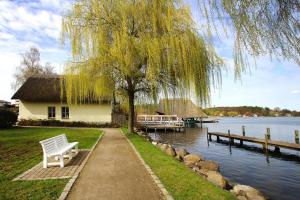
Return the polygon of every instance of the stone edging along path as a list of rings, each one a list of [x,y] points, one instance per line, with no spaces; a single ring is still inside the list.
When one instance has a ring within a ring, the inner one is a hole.
[[[148,172],[159,189],[160,189],[166,200],[174,200],[173,198],[166,189],[159,179],[154,173],[151,169],[145,162],[138,151],[137,151],[135,147],[129,139],[125,136],[125,137],[128,142],[139,159],[144,167],[145,167]]]
[[[67,197],[71,189],[79,175],[83,168],[86,164],[90,156],[101,139],[104,135],[105,133],[103,130],[102,133],[99,137],[96,142],[91,149],[89,153],[83,162],[83,163],[77,171],[69,181],[66,185],[64,189],[63,190],[63,191],[58,199],[59,200],[65,200]]]

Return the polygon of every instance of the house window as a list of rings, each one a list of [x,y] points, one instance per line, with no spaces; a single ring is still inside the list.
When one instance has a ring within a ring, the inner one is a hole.
[[[55,113],[55,107],[48,107],[48,118],[51,119],[55,118],[56,114]]]
[[[62,119],[69,119],[69,107],[62,107],[61,110],[61,115]]]

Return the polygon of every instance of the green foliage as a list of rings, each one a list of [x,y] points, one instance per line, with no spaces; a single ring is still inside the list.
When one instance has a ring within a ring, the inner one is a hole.
[[[235,111],[229,111],[228,113],[227,111],[227,116],[232,117],[237,116],[239,113]]]
[[[7,128],[11,127],[16,124],[17,118],[17,114],[15,112],[4,109],[0,109],[0,128]]]
[[[220,68],[222,61],[211,46],[207,45],[203,37],[199,35],[189,9],[178,0],[129,0],[125,1],[119,0],[108,1],[104,0],[80,0],[73,4],[71,9],[63,18],[62,38],[70,40],[73,58],[72,62],[68,64],[65,70],[65,77],[67,98],[70,103],[82,102],[87,99],[99,99],[110,96],[114,90],[121,97],[135,95],[141,100],[157,99],[159,94],[170,95],[188,96],[192,94],[203,104],[207,103],[209,99],[211,86],[220,80]]]
[[[192,200],[192,199],[199,200],[205,199],[214,200],[235,199],[235,197],[227,191],[223,190],[209,182],[202,177],[198,175],[189,168],[184,165],[173,158],[165,154],[146,140],[135,134],[125,134],[134,145],[141,155],[145,161],[159,178],[167,189],[175,199],[179,199]],[[126,133],[128,132],[126,129],[121,130]]]
[[[230,117],[239,116],[243,116],[243,115],[247,116],[251,116],[255,115],[260,116],[290,116],[288,115],[295,116],[300,116],[300,112],[295,111],[291,111],[287,109],[277,110],[275,109],[273,110],[267,107],[262,107],[254,106],[256,107],[250,106],[242,106],[238,107],[220,107],[210,108],[204,109],[204,111],[207,115],[212,116],[232,116]]]
[[[211,35],[211,27],[214,27],[217,33],[231,31],[234,38],[234,61],[236,69],[235,71],[237,76],[240,76],[245,67],[248,63],[247,62],[246,55],[257,56],[268,54],[282,60],[286,59],[293,60],[300,65],[300,58],[299,39],[300,27],[299,14],[300,2],[297,0],[218,0],[198,0],[199,5],[204,16],[206,17],[208,26],[208,34]],[[225,25],[230,28],[226,31]],[[220,28],[222,24],[224,29]]]
[[[57,199],[60,195],[68,180],[69,179],[57,180],[29,181],[12,181],[12,179],[42,161],[42,149],[38,141],[64,133],[67,135],[69,141],[79,141],[79,148],[84,149],[91,148],[98,138],[101,133],[98,129],[77,129],[55,128],[14,128],[12,129],[0,130],[0,199]]]

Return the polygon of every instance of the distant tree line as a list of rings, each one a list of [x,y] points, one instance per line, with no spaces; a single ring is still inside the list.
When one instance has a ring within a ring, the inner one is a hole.
[[[240,106],[238,107],[217,107],[204,109],[204,111],[207,115],[212,116],[226,116],[230,117],[243,116],[295,116],[300,117],[300,111],[292,111],[287,109],[283,109],[277,108],[271,109],[267,107],[249,106]]]

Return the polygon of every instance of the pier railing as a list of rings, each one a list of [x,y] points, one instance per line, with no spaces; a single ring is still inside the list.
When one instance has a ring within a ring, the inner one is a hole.
[[[137,119],[136,121],[139,126],[162,128],[167,127],[174,128],[172,127],[177,127],[179,128],[184,127],[184,121],[183,121],[176,115],[137,115]]]

